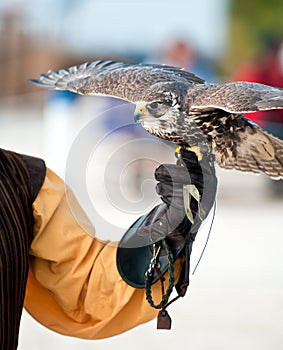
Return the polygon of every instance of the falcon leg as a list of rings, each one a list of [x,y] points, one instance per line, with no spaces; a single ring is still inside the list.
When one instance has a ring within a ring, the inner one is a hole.
[[[180,146],[176,148],[175,153],[178,158],[180,157],[180,150],[182,149],[186,149],[188,151],[194,152],[196,155],[199,161],[201,161],[203,157],[203,155],[202,154],[199,146],[186,147],[184,146]]]

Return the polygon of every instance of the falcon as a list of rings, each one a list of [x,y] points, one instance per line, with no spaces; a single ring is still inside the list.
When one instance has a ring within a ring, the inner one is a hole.
[[[256,83],[244,82],[234,82],[223,84],[210,84],[193,74],[182,69],[170,66],[154,64],[131,64],[109,61],[96,61],[39,75],[38,79],[29,80],[42,87],[52,89],[67,90],[80,94],[110,96],[126,100],[136,105],[134,117],[148,132],[158,137],[172,142],[181,147],[198,150],[199,159],[213,157],[220,167],[255,173],[261,172],[273,178],[283,178],[283,141],[269,134],[244,116],[243,113],[283,108],[283,89]]]

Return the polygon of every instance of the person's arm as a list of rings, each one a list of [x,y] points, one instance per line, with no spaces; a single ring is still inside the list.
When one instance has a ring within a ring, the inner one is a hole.
[[[25,308],[36,320],[50,329],[66,335],[89,339],[98,339],[115,335],[148,321],[156,316],[156,311],[149,306],[145,299],[144,291],[127,285],[122,279],[116,268],[116,245],[111,242],[104,242],[89,235],[83,229],[73,216],[67,200],[68,195],[65,191],[65,183],[51,171],[47,168],[47,174],[43,185],[33,205],[34,217],[34,237],[30,251],[30,269],[25,300]]]
[[[70,194],[63,181],[51,171],[47,169],[47,174],[43,185],[33,205],[34,217],[34,237],[31,247],[30,270],[25,301],[25,309],[42,324],[55,331],[66,335],[89,339],[98,339],[115,335],[155,318],[158,312],[147,303],[144,289],[132,287],[123,280],[117,268],[116,263],[117,246],[112,242],[105,242],[90,236],[76,220],[73,215],[67,200]],[[181,259],[177,259],[174,264],[175,274],[177,282],[181,271]],[[154,299],[160,298],[160,287],[156,283],[152,288],[152,295]]]

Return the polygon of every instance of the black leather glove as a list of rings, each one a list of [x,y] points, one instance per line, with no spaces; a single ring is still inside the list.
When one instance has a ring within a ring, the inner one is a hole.
[[[119,243],[117,254],[117,265],[119,272],[124,280],[129,284],[137,288],[144,288],[144,275],[149,265],[152,255],[152,244],[156,243],[165,238],[168,245],[173,255],[174,260],[183,254],[183,249],[186,243],[190,245],[190,249],[202,221],[207,216],[213,205],[215,199],[217,183],[213,160],[205,159],[199,162],[195,153],[181,148],[179,158],[176,165],[171,164],[161,165],[156,169],[155,177],[158,182],[156,189],[163,202],[155,207],[150,213],[137,220],[134,224],[126,233]],[[200,197],[199,201],[191,196],[187,206],[184,205],[184,186],[194,185]],[[161,253],[159,257],[160,272],[164,273],[168,267],[167,257],[165,253]],[[191,213],[191,220],[186,213],[187,208]],[[153,279],[157,280],[158,276]]]
[[[157,206],[148,214],[146,219],[136,233],[139,235],[149,235],[154,243],[166,237],[169,244],[172,249],[178,249],[184,245],[186,236],[190,231],[192,226],[192,222],[195,218],[199,208],[199,203],[195,198],[191,197],[187,209],[191,211],[191,221],[186,213],[184,198],[184,185],[195,185],[200,197],[202,196],[204,183],[202,170],[197,158],[196,154],[185,149],[181,149],[180,159],[178,160],[177,165],[169,164],[163,164],[158,167],[155,172],[155,178],[158,182],[156,190],[164,203]]]

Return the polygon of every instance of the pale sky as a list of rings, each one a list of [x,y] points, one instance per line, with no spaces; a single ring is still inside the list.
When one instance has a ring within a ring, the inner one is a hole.
[[[214,58],[222,54],[227,42],[228,14],[229,0],[200,0],[196,1],[180,0],[118,0],[0,0],[0,9],[2,13],[4,8],[15,8],[15,3],[26,16],[26,30],[35,33],[47,33],[58,42],[63,42],[67,46],[77,49],[81,52],[91,53],[93,51],[106,51],[110,53],[118,53],[124,51],[151,51],[162,46],[167,41],[176,37],[188,38],[203,54]]]

